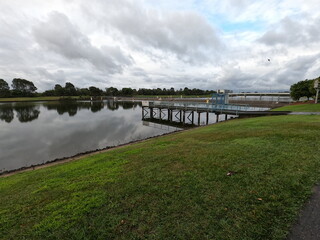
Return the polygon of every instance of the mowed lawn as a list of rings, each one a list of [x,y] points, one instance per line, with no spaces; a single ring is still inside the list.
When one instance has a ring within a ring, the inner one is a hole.
[[[310,104],[303,104],[293,105],[289,105],[282,107],[274,109],[272,110],[275,111],[285,111],[302,112],[320,112],[320,103],[316,104],[312,104],[314,103]]]
[[[79,160],[42,169],[21,173],[8,177],[0,178],[0,238],[5,239],[220,239],[244,240],[249,239],[284,239],[300,209],[311,194],[312,188],[320,179],[320,116],[274,116],[235,120],[173,134],[116,149]],[[231,171],[231,176],[226,175]]]

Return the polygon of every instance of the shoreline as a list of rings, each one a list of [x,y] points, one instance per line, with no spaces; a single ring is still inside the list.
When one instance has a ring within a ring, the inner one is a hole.
[[[131,145],[137,143],[145,142],[146,141],[164,136],[170,135],[181,132],[189,131],[191,130],[209,126],[212,125],[219,124],[238,119],[240,118],[231,118],[227,120],[206,125],[197,126],[190,128],[183,129],[167,133],[162,133],[164,134],[154,136],[139,140],[130,141],[130,142],[114,146],[108,146],[104,148],[92,150],[76,154],[72,156],[54,159],[55,160],[49,160],[43,163],[32,165],[25,167],[23,167],[16,169],[0,172],[0,178],[8,177],[16,174],[30,171],[44,168],[77,160],[82,159],[82,158],[92,156],[100,153],[104,153],[111,150]]]
[[[139,140],[130,141],[130,142],[117,145],[113,146],[108,146],[104,148],[86,151],[84,152],[78,153],[72,156],[60,158],[57,158],[53,160],[49,160],[43,163],[35,164],[29,166],[23,167],[16,169],[0,172],[0,178],[8,177],[16,174],[30,171],[44,168],[73,161],[98,154],[107,152],[107,151],[123,147],[131,145],[136,143],[140,143],[151,139],[173,134],[179,132],[190,130],[191,129],[181,129],[183,130],[179,130],[154,136]],[[195,127],[193,128],[204,127],[202,126],[197,126],[199,127]],[[209,125],[204,125],[207,126]]]

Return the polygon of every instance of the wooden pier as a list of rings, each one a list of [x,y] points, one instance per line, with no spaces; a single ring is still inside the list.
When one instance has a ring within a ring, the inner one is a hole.
[[[223,120],[227,120],[228,116],[239,117],[252,117],[256,116],[277,115],[285,115],[290,112],[277,112],[267,111],[263,109],[259,108],[253,108],[246,105],[232,105],[228,104],[220,105],[215,105],[211,103],[204,103],[194,102],[190,103],[180,102],[168,102],[156,101],[152,102],[148,101],[142,101],[142,120],[151,120],[155,119],[160,120],[165,120],[169,122],[178,122],[183,124],[200,125],[201,120],[203,115],[205,115],[205,124],[209,124],[209,119],[210,113],[213,113],[215,118],[215,122],[219,122],[221,119],[220,115],[224,115]]]

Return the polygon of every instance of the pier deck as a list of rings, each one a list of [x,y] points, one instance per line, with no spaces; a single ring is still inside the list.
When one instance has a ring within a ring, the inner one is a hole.
[[[235,117],[251,117],[255,116],[278,115],[286,115],[290,113],[289,111],[275,112],[271,111],[267,108],[261,108],[251,107],[247,105],[218,104],[215,104],[211,102],[204,103],[202,102],[175,102],[153,101],[154,102],[146,101],[142,101],[142,119],[153,119],[155,118],[161,120],[174,121],[174,117],[178,122],[185,123],[187,119],[192,124],[194,124],[195,113],[198,115],[198,125],[200,125],[200,117],[202,113],[206,113],[206,123],[208,124],[209,117],[209,113],[212,113],[216,115],[216,122],[220,121],[219,120],[219,115],[224,114],[225,116],[225,121],[228,117],[228,115],[232,115]]]

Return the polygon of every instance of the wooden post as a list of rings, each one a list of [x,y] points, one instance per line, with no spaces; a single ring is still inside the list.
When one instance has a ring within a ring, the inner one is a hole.
[[[150,108],[150,119],[153,119],[153,108]]]
[[[219,114],[216,114],[216,122],[219,122]]]
[[[180,114],[180,118],[179,121],[181,124],[182,120],[182,110],[179,110]]]
[[[207,110],[206,115],[206,125],[208,125],[209,121],[209,112]]]
[[[201,112],[198,112],[198,126],[200,126],[200,118]]]
[[[185,124],[185,110],[183,110],[183,124]]]
[[[170,121],[170,109],[168,109],[168,121]]]
[[[194,124],[194,111],[192,111],[192,124]]]
[[[229,115],[225,114],[225,121],[227,121],[228,116]]]

